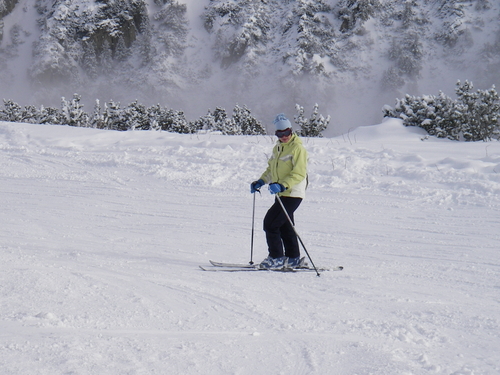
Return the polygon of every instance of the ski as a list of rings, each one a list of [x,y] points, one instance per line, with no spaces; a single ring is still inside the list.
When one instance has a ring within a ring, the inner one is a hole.
[[[215,262],[217,261],[208,260],[214,268],[236,268],[238,271],[242,269],[251,270],[268,270],[266,269],[260,269],[258,264],[253,264],[233,263]],[[292,270],[314,271],[314,268],[307,265],[297,268],[291,268],[287,267],[285,272],[289,272]],[[324,267],[318,268],[318,271],[339,271],[343,270],[343,266],[337,266],[332,268]],[[279,271],[284,269],[276,269]]]
[[[203,266],[199,265],[200,269],[204,271],[221,272],[230,272],[251,271],[257,271],[262,270],[256,267],[238,267],[234,266],[230,267],[216,266]]]
[[[199,266],[203,271],[220,272],[233,272],[256,271],[263,271],[286,272],[316,272],[315,268],[309,267],[305,267],[295,268],[287,267],[277,268],[271,269],[261,268],[257,265],[243,265],[242,267],[235,264],[231,264],[230,266],[222,266],[218,265],[206,266]],[[317,271],[319,272],[334,271],[340,271],[344,268],[341,266],[330,268],[318,268]]]
[[[271,269],[267,269],[255,267],[249,268],[251,267],[222,267],[214,266],[210,267],[199,266],[203,271],[220,272],[228,272],[261,271],[284,272],[297,272],[312,271],[316,271],[312,268],[300,268],[296,269],[287,267]],[[319,272],[328,271],[327,269],[318,269]]]
[[[222,267],[241,268],[254,268],[258,266],[258,265],[255,264],[231,263],[216,262],[211,260],[208,261],[214,266],[217,267]]]

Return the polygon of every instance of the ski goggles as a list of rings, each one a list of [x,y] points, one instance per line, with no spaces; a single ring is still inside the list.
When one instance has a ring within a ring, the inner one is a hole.
[[[279,138],[290,136],[292,133],[292,129],[290,128],[286,128],[288,129],[280,130],[276,130],[275,135]]]

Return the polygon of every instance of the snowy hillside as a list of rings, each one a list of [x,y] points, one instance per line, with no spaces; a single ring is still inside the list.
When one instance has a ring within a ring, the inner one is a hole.
[[[439,0],[417,1],[382,0],[299,0],[295,1],[171,0],[98,1],[76,0],[0,0],[0,99],[11,99],[23,105],[58,105],[62,96],[69,98],[78,92],[86,103],[114,101],[123,104],[138,100],[145,105],[161,104],[186,113],[190,121],[219,106],[230,110],[237,104],[250,108],[261,122],[280,111],[291,113],[296,103],[310,109],[316,103],[333,118],[330,135],[337,135],[350,128],[380,121],[381,107],[408,93],[414,95],[437,95],[440,89],[450,96],[457,80],[473,82],[480,90],[499,84],[500,40],[498,36],[500,7],[497,0]]]
[[[0,223],[2,228],[0,242],[0,373],[26,375],[79,374],[375,374],[388,375],[417,374],[492,375],[500,373],[500,263],[498,259],[500,216],[500,143],[463,143],[425,138],[417,128],[404,128],[398,120],[390,120],[380,125],[363,127],[331,139],[303,139],[310,155],[308,196],[296,214],[297,228],[315,263],[321,266],[344,265],[342,272],[288,274],[271,272],[217,273],[201,271],[197,266],[213,260],[249,262],[252,199],[248,184],[261,174],[275,139],[268,136],[181,135],[164,132],[117,132],[71,127],[0,123]],[[256,199],[255,262],[267,256],[260,222],[273,199],[266,191]]]

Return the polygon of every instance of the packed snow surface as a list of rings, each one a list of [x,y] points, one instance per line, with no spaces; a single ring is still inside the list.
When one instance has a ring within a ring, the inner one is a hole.
[[[269,136],[178,135],[165,132],[117,132],[69,127],[0,123],[0,263],[0,373],[5,374],[360,374],[442,374],[465,375],[500,374],[500,142],[463,143],[427,138],[418,128],[405,128],[397,119],[357,129],[336,138],[303,139],[309,154],[309,187],[306,198],[296,213],[297,229],[316,266],[345,266],[342,272],[305,273],[250,272],[203,272],[198,266],[212,260],[248,263],[251,259],[252,196],[248,184],[261,175],[275,140]],[[266,190],[256,197],[254,262],[259,262],[267,255],[261,221],[273,199]]]

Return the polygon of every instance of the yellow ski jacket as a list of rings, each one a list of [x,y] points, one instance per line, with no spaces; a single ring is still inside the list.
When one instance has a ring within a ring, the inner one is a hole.
[[[285,192],[279,193],[280,196],[291,197],[304,198],[307,185],[307,152],[302,143],[301,139],[294,133],[288,143],[282,143],[279,139],[273,150],[272,155],[268,162],[268,166],[266,170],[260,178],[267,184],[276,182],[281,184],[286,188]]]

